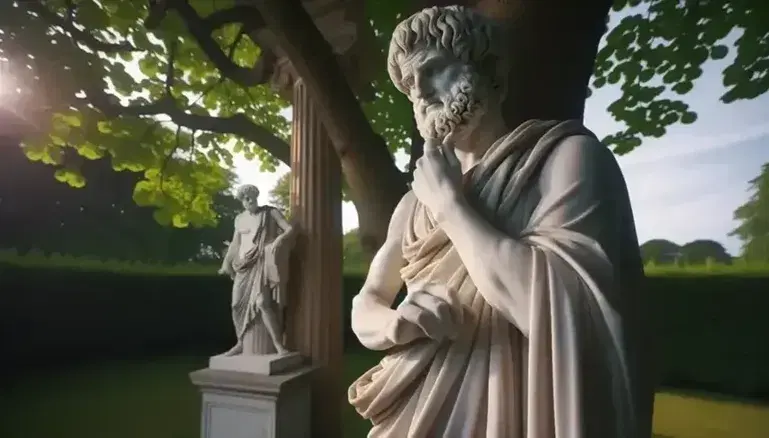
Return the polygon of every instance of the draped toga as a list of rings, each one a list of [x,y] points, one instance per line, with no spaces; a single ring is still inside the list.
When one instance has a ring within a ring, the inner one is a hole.
[[[555,155],[575,153],[558,147],[563,139],[575,135],[595,137],[578,122],[528,121],[493,144],[475,167],[465,175],[465,193],[469,203],[495,227],[522,244],[520,264],[508,268],[516,273],[517,288],[528,295],[528,325],[524,332],[513,324],[512,310],[491,306],[476,288],[455,248],[425,206],[414,199],[402,242],[405,265],[400,272],[409,293],[431,283],[445,285],[445,296],[461,326],[459,337],[451,341],[421,340],[391,349],[381,362],[354,382],[348,390],[349,400],[356,410],[373,424],[369,438],[650,438],[653,390],[648,367],[641,366],[641,357],[647,353],[641,328],[643,269],[625,181],[611,152],[593,138],[595,152],[588,158],[601,175],[578,175],[547,164]],[[556,193],[550,187],[568,187]],[[573,177],[574,181],[553,182]]]
[[[259,306],[260,300],[270,300],[282,307],[286,304],[285,287],[281,287],[281,281],[285,281],[286,274],[282,271],[288,266],[283,259],[288,256],[289,245],[282,245],[274,251],[269,251],[270,246],[283,231],[272,215],[274,207],[264,206],[258,208],[257,213],[243,212],[235,220],[236,233],[241,233],[240,248],[237,247],[235,239],[231,243],[224,261],[225,265],[230,262],[234,275],[232,306],[235,328],[238,339],[242,339],[248,329],[255,323],[259,322],[260,315]],[[241,241],[245,237],[249,241]]]

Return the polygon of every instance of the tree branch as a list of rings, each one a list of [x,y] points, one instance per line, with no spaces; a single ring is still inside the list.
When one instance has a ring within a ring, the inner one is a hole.
[[[167,50],[167,66],[165,78],[165,88],[166,94],[169,98],[173,98],[172,91],[175,84],[175,63],[177,52],[177,48],[178,40],[174,40],[168,43]]]
[[[211,62],[214,63],[223,76],[241,85],[248,87],[266,83],[271,78],[274,55],[263,47],[262,55],[253,67],[243,67],[235,63],[232,59],[233,50],[228,54],[223,50],[212,36],[214,31],[228,24],[239,23],[243,26],[242,32],[247,34],[264,26],[264,21],[256,8],[245,5],[239,5],[229,8],[216,11],[203,19],[190,4],[188,0],[155,0],[150,3],[150,14],[145,22],[145,27],[152,30],[158,26],[169,10],[174,10],[181,17],[188,31],[193,37]]]
[[[87,93],[87,101],[109,118],[116,118],[120,116],[132,116],[136,117],[160,115],[167,115],[175,124],[196,130],[235,135],[254,143],[268,152],[280,161],[290,166],[290,148],[288,144],[269,130],[252,122],[248,117],[241,113],[226,117],[216,117],[195,114],[180,110],[173,99],[165,97],[155,102],[142,105],[131,105],[125,106],[117,103],[114,97],[102,92],[92,90]]]
[[[111,43],[99,40],[93,35],[86,31],[77,29],[67,17],[63,17],[53,12],[39,0],[23,3],[29,11],[33,12],[49,24],[54,26],[58,26],[65,30],[74,41],[81,43],[93,50],[106,53],[128,52],[133,51],[141,51],[127,42],[115,43]],[[71,9],[68,15],[71,15]]]

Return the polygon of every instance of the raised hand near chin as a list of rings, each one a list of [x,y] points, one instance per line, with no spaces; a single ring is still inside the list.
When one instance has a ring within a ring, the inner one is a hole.
[[[423,156],[417,160],[412,183],[412,190],[419,201],[426,206],[436,220],[441,221],[454,205],[462,196],[462,173],[460,163],[454,151],[453,147],[434,139],[426,139]]]

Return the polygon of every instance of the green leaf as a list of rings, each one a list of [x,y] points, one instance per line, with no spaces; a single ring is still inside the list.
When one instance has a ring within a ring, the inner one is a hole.
[[[57,169],[54,173],[54,178],[59,181],[67,184],[74,188],[81,188],[85,186],[85,178],[77,171],[73,169],[63,168]]]
[[[653,69],[642,69],[640,73],[638,79],[639,77],[639,81],[644,83],[649,81],[653,78],[655,74],[655,70]]]
[[[103,158],[104,154],[104,150],[98,146],[90,142],[85,142],[77,147],[78,153],[85,158],[92,160]]]
[[[710,59],[722,59],[726,58],[726,55],[729,54],[729,48],[725,46],[719,45],[717,46],[713,46],[710,50]]]
[[[602,88],[606,83],[606,79],[602,77],[597,77],[593,82],[593,86],[596,88]]]
[[[187,228],[190,224],[190,222],[180,214],[174,214],[172,217],[172,226],[176,228]]]
[[[97,123],[97,128],[100,133],[107,134],[111,133],[112,131],[110,124],[108,121],[100,121],[98,122]]]
[[[156,58],[148,56],[143,58],[139,62],[139,66],[141,73],[151,78],[157,76],[160,72],[160,64]]]
[[[692,90],[693,86],[692,82],[687,81],[685,82],[681,82],[672,87],[672,90],[678,94],[681,95],[685,94]]]
[[[154,210],[153,215],[154,220],[160,225],[167,226],[171,224],[173,219],[173,213],[165,208]]]
[[[621,71],[617,68],[615,67],[609,74],[607,78],[608,83],[613,85],[618,83],[620,81],[621,77]]]
[[[42,154],[41,161],[46,164],[55,165],[60,165],[63,163],[64,155],[62,148],[58,147],[49,146],[44,149]]]
[[[697,119],[698,118],[696,113],[689,111],[682,114],[681,119],[681,123],[686,124],[690,124],[694,123]]]
[[[69,125],[73,127],[80,127],[82,123],[81,118],[81,114],[77,112],[72,112],[60,115],[61,120]]]

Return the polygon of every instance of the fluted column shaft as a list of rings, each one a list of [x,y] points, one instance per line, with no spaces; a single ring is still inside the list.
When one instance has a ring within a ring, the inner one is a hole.
[[[318,111],[301,79],[294,83],[293,100],[293,123],[291,150],[291,219],[297,222],[301,231],[293,256],[289,283],[290,303],[288,307],[287,334],[289,347],[310,358],[314,364],[323,366],[316,376],[313,388],[312,418],[313,436],[326,437],[341,437],[342,371],[343,334],[342,321],[342,229],[341,206],[341,171],[338,157],[318,116]]]

